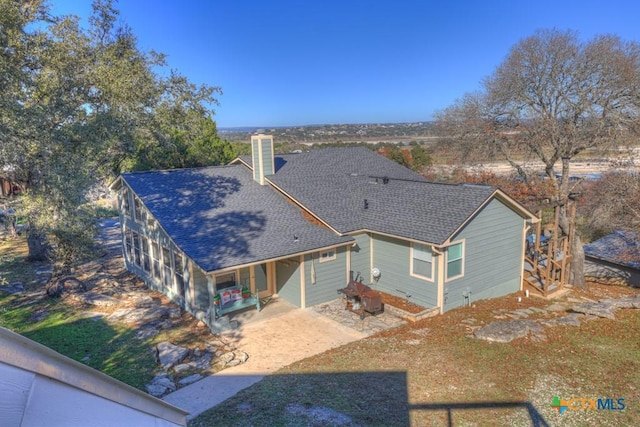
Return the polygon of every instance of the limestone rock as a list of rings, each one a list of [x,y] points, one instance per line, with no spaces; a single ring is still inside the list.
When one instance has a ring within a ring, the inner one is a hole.
[[[477,338],[497,342],[507,343],[515,339],[527,336],[530,332],[535,333],[540,333],[544,328],[534,321],[525,319],[520,320],[502,321],[495,321],[475,331],[473,335]]]
[[[235,355],[234,352],[229,352],[222,354],[219,358],[220,362],[224,364],[224,365],[228,365],[231,361],[235,359]]]
[[[161,342],[156,346],[158,357],[159,362],[164,369],[169,369],[173,366],[180,363],[187,357],[189,353],[189,349],[183,347],[177,346],[169,342]]]
[[[198,381],[203,378],[203,376],[199,374],[194,374],[189,376],[188,376],[179,381],[178,384],[181,386],[185,386],[193,383]]]
[[[582,313],[610,319],[615,320],[615,316],[614,312],[615,308],[612,304],[589,302],[576,305],[571,308],[572,312]]]
[[[146,386],[148,393],[156,397],[160,397],[168,392],[176,391],[176,386],[171,377],[164,375],[158,375],[148,384]]]
[[[106,295],[93,292],[87,292],[83,294],[76,294],[72,295],[72,298],[82,303],[99,307],[110,307],[118,305],[122,303],[122,301],[116,298]]]

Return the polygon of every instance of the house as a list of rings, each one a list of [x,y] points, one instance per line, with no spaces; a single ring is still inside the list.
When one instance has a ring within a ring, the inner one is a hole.
[[[130,426],[169,427],[186,426],[186,412],[167,403],[58,353],[40,344],[4,328],[0,328],[0,392],[2,426],[60,426],[64,425],[87,426]]]
[[[635,287],[640,287],[640,233],[628,230],[617,230],[612,233],[584,246],[585,258],[585,275],[589,276],[597,280],[620,282]]]
[[[252,155],[238,158],[228,166],[164,171],[124,173],[111,187],[118,191],[126,267],[143,278],[150,287],[165,293],[184,308],[211,324],[212,303],[222,290],[246,287],[257,297],[277,295],[300,308],[331,301],[357,271],[373,289],[410,299],[413,303],[442,312],[478,299],[496,297],[521,290],[526,233],[536,217],[497,188],[485,186],[434,183],[364,147],[328,148],[295,154],[274,155],[272,137],[255,134],[252,138]]]

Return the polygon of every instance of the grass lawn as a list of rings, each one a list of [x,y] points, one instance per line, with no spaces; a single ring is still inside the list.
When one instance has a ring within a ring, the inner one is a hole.
[[[343,421],[340,416],[348,416],[354,425],[404,426],[455,425],[533,425],[532,418],[542,419],[549,425],[640,425],[640,310],[618,310],[616,320],[600,319],[583,322],[581,326],[558,326],[545,329],[546,341],[523,338],[505,344],[482,341],[470,337],[469,323],[484,324],[494,320],[495,309],[517,307],[514,297],[495,300],[477,302],[475,307],[457,309],[443,315],[380,334],[299,362],[283,369],[191,421],[189,427],[215,425],[335,425]],[[570,410],[561,415],[551,406],[554,396],[564,399],[575,398],[624,398],[626,410]],[[549,302],[531,298],[529,306],[545,307]],[[614,292],[635,293],[639,290],[616,288]]]
[[[195,319],[186,315],[174,322],[171,328],[162,330],[158,335],[142,340],[135,337],[137,328],[116,322],[104,321],[105,308],[98,309],[104,313],[92,312],[92,307],[83,305],[69,298],[52,299],[45,296],[42,284],[38,284],[36,271],[47,263],[26,263],[27,249],[25,238],[0,241],[0,280],[4,283],[22,282],[26,290],[24,294],[10,295],[0,292],[0,326],[9,329],[139,389],[146,391],[145,386],[159,369],[155,356],[155,345],[162,341],[169,341],[177,345],[188,346],[202,345],[204,339],[210,337],[208,330],[195,328]],[[113,272],[110,281],[123,280],[121,262],[117,270]],[[101,276],[109,275],[108,271],[102,271]]]
[[[147,341],[142,341],[134,338],[135,331],[127,327],[105,322],[102,318],[84,318],[86,312],[81,308],[71,306],[63,301],[45,298],[38,300],[17,296],[0,298],[0,325],[57,351],[75,360],[90,366],[139,389],[144,390],[144,385],[152,379],[155,362],[152,345]]]

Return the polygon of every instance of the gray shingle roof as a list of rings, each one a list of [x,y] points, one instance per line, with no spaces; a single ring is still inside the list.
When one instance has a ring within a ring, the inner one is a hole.
[[[495,191],[493,187],[473,185],[454,185],[428,182],[425,178],[366,148],[360,147],[330,148],[314,150],[308,153],[280,156],[282,165],[269,179],[276,185],[313,212],[342,234],[362,229],[366,229],[437,244],[443,244]],[[365,198],[368,206],[365,210]]]
[[[181,250],[205,271],[211,271],[288,255],[351,241],[351,237],[341,237],[326,229],[308,222],[297,208],[268,186],[261,186],[253,180],[251,172],[242,165],[123,174],[122,178],[133,190]],[[299,239],[294,242],[294,234]]]
[[[634,268],[640,270],[640,233],[629,230],[618,230],[584,246],[584,251],[587,256],[604,260],[612,263]]]

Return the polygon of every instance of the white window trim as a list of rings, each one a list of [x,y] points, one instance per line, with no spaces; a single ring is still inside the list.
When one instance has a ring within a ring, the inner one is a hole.
[[[216,292],[220,290],[218,287],[218,277],[220,276],[233,275],[234,277],[234,281],[235,285],[233,286],[237,286],[240,285],[239,280],[239,272],[236,270],[232,270],[234,271],[230,271],[222,273],[214,274],[214,275],[215,286]]]
[[[331,249],[325,251],[319,252],[319,262],[322,263],[332,261],[337,259],[337,251],[335,247]],[[331,256],[323,257],[323,254],[330,254],[328,253],[333,253],[333,255]]]
[[[443,274],[445,275],[445,282],[451,281],[463,277],[465,274],[465,264],[466,248],[465,239],[457,241],[451,242],[444,251],[445,253],[445,261],[444,266],[445,266]],[[462,262],[461,269],[461,273],[458,275],[452,277],[448,277],[449,252],[448,248],[457,244],[461,244],[462,251],[461,258]]]
[[[434,254],[432,248],[431,251],[432,258],[431,263],[431,277],[423,276],[424,275],[415,274],[413,269],[414,253],[414,242],[411,242],[410,249],[410,260],[409,273],[411,277],[413,277],[430,282],[434,282]],[[424,246],[428,246],[430,245],[424,244],[420,244]]]

